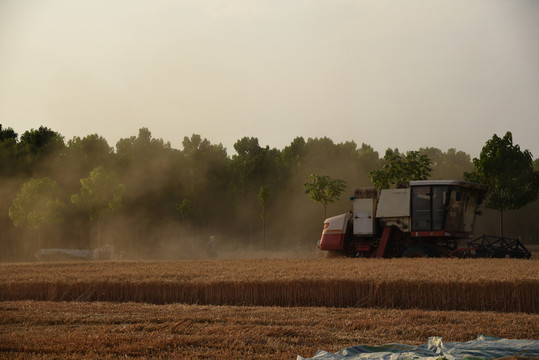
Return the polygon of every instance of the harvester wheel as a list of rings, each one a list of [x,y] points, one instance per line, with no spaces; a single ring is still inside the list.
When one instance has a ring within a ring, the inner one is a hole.
[[[402,255],[402,257],[409,258],[420,258],[431,257],[432,255],[430,251],[426,248],[422,246],[412,246],[404,251]]]

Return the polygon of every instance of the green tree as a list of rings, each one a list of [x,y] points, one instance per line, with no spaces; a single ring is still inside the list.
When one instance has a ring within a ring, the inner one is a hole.
[[[222,144],[214,145],[208,140],[194,133],[191,138],[185,137],[182,142],[183,148],[182,152],[185,169],[183,169],[181,176],[184,181],[184,185],[188,190],[190,197],[199,199],[204,194],[209,193],[213,197],[217,196],[216,192],[226,190],[225,188],[230,180],[228,172],[229,160],[225,149]]]
[[[19,161],[23,172],[29,174],[46,173],[50,173],[56,170],[56,164],[48,162],[57,160],[65,147],[63,136],[46,127],[41,126],[39,129],[27,131],[22,135],[19,143],[17,144]]]
[[[431,162],[427,155],[422,154],[418,151],[410,151],[405,155],[399,153],[398,149],[388,149],[384,157],[384,164],[382,169],[374,170],[370,172],[369,176],[377,188],[382,189],[388,189],[393,185],[397,187],[406,186],[411,180],[425,180],[429,177],[431,169]]]
[[[61,185],[67,188],[71,194],[78,191],[78,185],[80,179],[86,176],[97,166],[103,166],[107,167],[111,165],[114,158],[114,149],[108,145],[107,141],[102,137],[96,134],[92,134],[83,138],[75,137],[68,141],[63,157],[64,165],[57,171],[61,173]]]
[[[190,216],[193,210],[192,206],[191,201],[187,199],[183,199],[182,202],[177,203],[176,206],[176,210],[180,216],[180,220],[181,224],[180,223],[181,228],[181,232],[180,237],[184,236],[183,235],[183,231],[184,223],[186,217]]]
[[[268,200],[270,195],[269,190],[267,186],[261,186],[258,194],[258,198],[259,204],[262,210],[260,216],[262,220],[263,224],[263,247],[265,251],[266,243],[266,211],[265,213],[266,208],[266,204]]]
[[[32,179],[23,184],[22,188],[13,201],[13,205],[9,210],[9,215],[15,226],[24,226],[35,229],[47,224],[55,223],[63,221],[61,215],[65,205],[60,198],[61,191],[57,183],[51,179],[46,177],[39,179]]]
[[[34,230],[41,230],[45,227],[63,222],[63,211],[65,207],[65,203],[61,200],[61,189],[55,181],[47,177],[38,179],[32,179],[23,184],[19,192],[13,201],[13,205],[9,209],[9,216],[13,223],[17,227],[24,227]],[[43,230],[39,232],[39,246],[41,247]]]
[[[308,194],[310,199],[323,205],[324,209],[324,220],[327,215],[327,205],[341,199],[339,197],[346,187],[345,181],[338,179],[334,179],[328,176],[311,174],[307,177],[308,181],[304,185],[305,193]]]
[[[92,134],[83,138],[75,137],[68,141],[66,152],[67,155],[73,163],[77,163],[80,169],[87,173],[97,166],[105,166],[109,164],[115,149],[111,148],[105,139],[97,134]]]
[[[171,156],[174,152],[171,148],[170,142],[166,142],[162,139],[153,138],[151,132],[146,128],[140,128],[138,135],[120,139],[116,145],[116,157],[118,164],[118,170],[128,174],[124,177],[131,182],[129,185],[141,190],[144,186],[151,188],[153,185],[161,183],[156,182],[170,166],[171,160]],[[160,177],[156,177],[159,173]]]
[[[359,163],[359,154],[356,143],[352,141],[348,141],[343,143],[334,143],[330,138],[325,137],[321,138],[309,138],[304,149],[305,154],[303,162],[308,175],[322,170],[327,174],[336,174],[345,179],[350,179],[352,174],[357,172],[356,164]]]
[[[18,136],[15,132],[11,127],[5,128],[4,129],[1,123],[0,126],[0,141],[11,140],[15,142],[17,141]]]
[[[176,204],[176,209],[179,215],[180,215],[181,223],[183,224],[185,217],[189,216],[192,212],[192,206],[191,201],[187,199],[183,199],[183,201],[181,202]]]
[[[233,181],[230,176],[229,158],[222,144],[214,144],[197,134],[193,134],[190,138],[186,136],[182,141],[181,164],[177,163],[179,167],[178,177],[179,183],[177,187],[179,193],[177,199],[190,198],[191,207],[190,222],[196,226],[214,226],[216,221],[226,223],[226,218],[223,214],[228,214],[232,192],[228,190],[232,187]]]
[[[16,175],[18,167],[17,154],[17,142],[18,136],[12,128],[3,128],[1,123],[0,125],[0,176],[7,176],[5,177]]]
[[[143,230],[138,228],[152,222],[157,226],[161,221],[172,220],[176,217],[175,208],[178,199],[193,197],[183,194],[178,194],[180,173],[188,170],[181,161],[181,155],[179,151],[171,148],[170,143],[166,142],[161,139],[152,138],[151,132],[146,128],[140,128],[137,136],[121,139],[116,144],[117,153],[115,159],[117,160],[116,173],[120,182],[125,185],[126,191],[121,202],[125,205],[125,210],[134,218],[145,219],[133,225],[131,229],[136,235],[130,237],[131,242],[140,242],[150,247],[155,245],[159,239],[149,236],[143,239],[137,235]]]
[[[99,221],[106,216],[111,214],[118,210],[122,205],[122,198],[125,190],[125,186],[119,183],[114,172],[108,171],[103,167],[99,166],[92,170],[89,177],[80,180],[81,186],[79,194],[72,195],[71,202],[88,213],[90,221],[96,224],[97,235],[96,236],[96,246],[100,246],[100,230]]]
[[[519,209],[536,200],[539,193],[539,172],[534,170],[533,158],[531,153],[527,150],[521,151],[519,145],[513,144],[512,133],[508,131],[503,138],[493,135],[492,139],[488,140],[482,150],[479,158],[473,158],[473,172],[464,174],[466,180],[481,183],[487,186],[486,201],[486,207],[500,211],[500,236],[504,236],[503,220],[504,212],[508,210]]]
[[[464,173],[468,172],[473,170],[473,165],[471,160],[470,155],[462,151],[458,151],[453,148],[449,148],[444,155],[444,161],[443,165],[444,171],[442,176],[446,179],[463,179]]]
[[[26,132],[21,136],[21,140],[20,144],[28,148],[31,153],[38,155],[47,154],[61,150],[65,147],[64,141],[62,136],[58,133],[46,127],[41,126],[36,130],[32,129]]]
[[[254,201],[257,197],[261,186],[267,186],[271,188],[279,188],[282,180],[281,153],[278,149],[270,149],[269,146],[261,147],[257,138],[251,137],[244,137],[234,143],[234,148],[237,154],[233,155],[230,162],[231,175],[232,179],[233,201],[235,210],[233,222],[235,223],[242,240],[249,242],[257,242],[257,237],[253,235],[258,232],[258,207],[256,201]]]
[[[436,148],[428,147],[426,148],[420,148],[419,152],[427,156],[432,161],[430,165],[432,169],[430,176],[431,179],[436,179],[459,180],[463,179],[464,173],[472,171],[473,167],[470,155],[462,151],[458,151],[454,148],[448,149],[446,153]]]
[[[91,171],[89,177],[80,180],[81,184],[80,194],[74,194],[71,198],[72,203],[87,210],[90,221],[96,221],[107,214],[112,213],[120,208],[122,204],[122,197],[125,190],[125,186],[119,183],[114,172],[107,171],[104,167],[100,166]]]
[[[357,150],[358,154],[358,158],[360,162],[362,168],[373,169],[378,166],[380,160],[378,152],[373,149],[369,144],[362,143],[362,147]]]
[[[263,184],[270,184],[274,186],[281,180],[281,176],[278,164],[282,154],[276,149],[270,149],[269,146],[261,147],[257,138],[252,138],[244,137],[236,142],[234,145],[237,155],[233,155],[231,164],[237,184],[236,183],[237,190],[241,195],[249,197],[256,194],[259,188]]]

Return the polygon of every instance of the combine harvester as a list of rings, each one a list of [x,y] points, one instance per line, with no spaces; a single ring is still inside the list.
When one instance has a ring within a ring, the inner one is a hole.
[[[354,191],[353,202],[353,211],[326,219],[318,248],[332,254],[354,257],[463,257],[530,258],[531,254],[519,240],[493,236],[483,236],[474,240],[473,229],[479,206],[482,202],[485,190],[483,185],[468,182],[451,180],[424,180],[410,182],[408,187],[396,189],[384,189],[379,192],[374,188],[359,188]]]

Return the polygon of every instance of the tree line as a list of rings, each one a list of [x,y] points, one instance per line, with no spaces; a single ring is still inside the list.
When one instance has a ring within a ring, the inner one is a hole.
[[[28,130],[19,136],[12,128],[5,128],[0,124],[0,260],[27,260],[38,248],[92,248],[105,244],[111,244],[127,253],[129,257],[152,257],[183,258],[202,254],[210,236],[216,239],[218,248],[232,251],[263,250],[271,251],[284,250],[300,253],[313,250],[319,237],[325,210],[329,216],[347,211],[351,205],[346,196],[332,204],[325,204],[323,209],[305,195],[305,183],[314,174],[342,180],[342,191],[352,194],[355,187],[372,186],[370,172],[387,168],[389,159],[417,155],[430,160],[429,179],[463,179],[465,174],[475,171],[471,156],[456,149],[442,150],[430,147],[400,155],[398,149],[388,149],[384,158],[368,144],[351,141],[336,143],[328,138],[309,138],[297,137],[283,149],[262,147],[256,137],[244,137],[235,142],[233,155],[221,144],[214,144],[197,134],[183,137],[181,150],[173,148],[170,143],[153,137],[148,128],[141,128],[136,136],[120,139],[113,148],[98,133],[66,140],[62,135],[46,127]],[[539,205],[535,202],[526,209],[515,211],[517,221],[506,215],[506,233],[533,242],[539,226],[534,220],[539,213]],[[481,233],[489,233],[496,222],[496,214],[486,214],[479,225]]]

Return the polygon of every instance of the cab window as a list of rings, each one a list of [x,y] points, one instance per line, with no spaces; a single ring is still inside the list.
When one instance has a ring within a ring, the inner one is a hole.
[[[427,231],[442,230],[445,225],[445,217],[446,205],[448,200],[449,188],[446,186],[418,186],[412,188],[412,231]]]
[[[417,231],[431,230],[431,209],[430,190],[430,186],[418,186],[412,188],[412,230]]]

